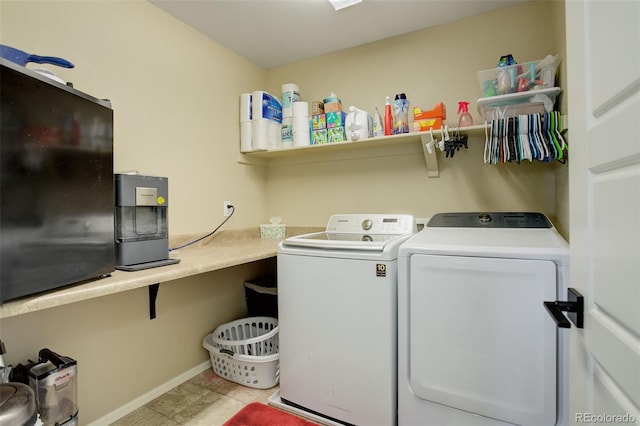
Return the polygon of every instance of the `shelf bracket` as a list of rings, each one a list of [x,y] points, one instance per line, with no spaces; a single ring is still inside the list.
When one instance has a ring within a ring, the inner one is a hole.
[[[420,137],[428,175],[428,177],[433,178],[439,177],[439,171],[437,158],[436,153],[436,149],[434,146],[431,153],[426,145],[431,141],[429,132],[421,135]]]
[[[159,289],[159,283],[155,283],[148,286],[149,296],[149,304],[150,320],[152,320],[156,318],[156,301]]]

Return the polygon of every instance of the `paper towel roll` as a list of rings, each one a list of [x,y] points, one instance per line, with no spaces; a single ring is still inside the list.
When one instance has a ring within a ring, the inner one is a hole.
[[[292,107],[293,113],[293,117],[295,118],[299,117],[301,118],[308,119],[309,115],[309,106],[308,102],[304,101],[297,101],[295,102],[294,102]]]
[[[282,119],[282,106],[277,98],[265,91],[254,91],[252,94],[252,119],[260,119],[262,118],[272,120],[281,123]]]
[[[252,132],[251,114],[252,106],[252,97],[251,93],[244,93],[240,95],[240,109],[239,113],[240,117],[240,152],[249,152],[253,151]]]
[[[281,144],[282,107],[277,98],[265,91],[254,91],[252,94],[252,128],[253,148],[262,150],[279,148]]]
[[[252,141],[252,150],[267,150],[269,147],[269,125],[272,121],[265,119],[255,119],[255,118],[251,121]]]
[[[309,122],[308,118],[298,117],[294,117],[293,120],[292,126],[293,142],[293,146],[303,146],[310,145],[310,131]]]
[[[282,101],[282,118],[288,118],[292,117],[293,113],[292,108],[292,104],[300,99],[300,90],[298,85],[291,83],[281,85]]]
[[[253,125],[251,121],[245,121],[240,123],[241,128],[240,133],[241,142],[240,149],[241,152],[250,152],[254,150],[252,136],[252,129]]]
[[[244,93],[240,95],[240,122],[250,121],[252,118],[252,93]]]
[[[310,145],[310,133],[308,127],[306,130],[294,131],[293,136],[293,146],[297,147],[306,146]]]
[[[277,149],[281,148],[281,123],[269,120],[268,135],[268,149]]]
[[[293,118],[283,118],[281,130],[281,137],[282,147],[289,147],[293,146]]]

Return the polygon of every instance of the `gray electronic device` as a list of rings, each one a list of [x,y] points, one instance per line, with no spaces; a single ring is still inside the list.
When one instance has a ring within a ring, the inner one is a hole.
[[[116,207],[116,268],[129,271],[144,269],[178,263],[179,259],[169,258],[167,214],[168,214],[168,179],[164,177],[147,176],[138,174],[115,174]]]

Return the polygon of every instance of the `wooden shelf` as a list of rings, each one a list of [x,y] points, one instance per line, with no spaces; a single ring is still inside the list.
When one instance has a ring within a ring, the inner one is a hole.
[[[338,142],[325,144],[286,148],[245,153],[239,153],[238,163],[253,165],[267,165],[270,160],[292,157],[317,155],[321,153],[333,153],[337,154],[383,147],[402,144],[414,144],[420,141],[424,154],[429,177],[439,177],[439,172],[435,148],[431,154],[425,145],[431,141],[431,133],[425,131],[396,135],[377,137],[351,142]],[[486,125],[482,124],[459,129],[463,134],[472,135],[479,135],[484,133]],[[433,138],[442,139],[442,130],[433,130]],[[449,135],[457,133],[457,127],[449,127]]]

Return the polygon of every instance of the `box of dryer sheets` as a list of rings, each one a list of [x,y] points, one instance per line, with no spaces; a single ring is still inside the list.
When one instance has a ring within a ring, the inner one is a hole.
[[[344,126],[340,126],[338,127],[334,127],[327,129],[328,137],[328,143],[341,142],[347,141],[346,132],[346,130]]]
[[[312,130],[311,139],[311,144],[314,145],[324,144],[329,143],[328,136],[328,129],[324,129]]]
[[[326,116],[323,112],[322,114],[313,115],[311,121],[312,119],[312,130],[319,130],[326,129],[327,127],[326,120]]]

